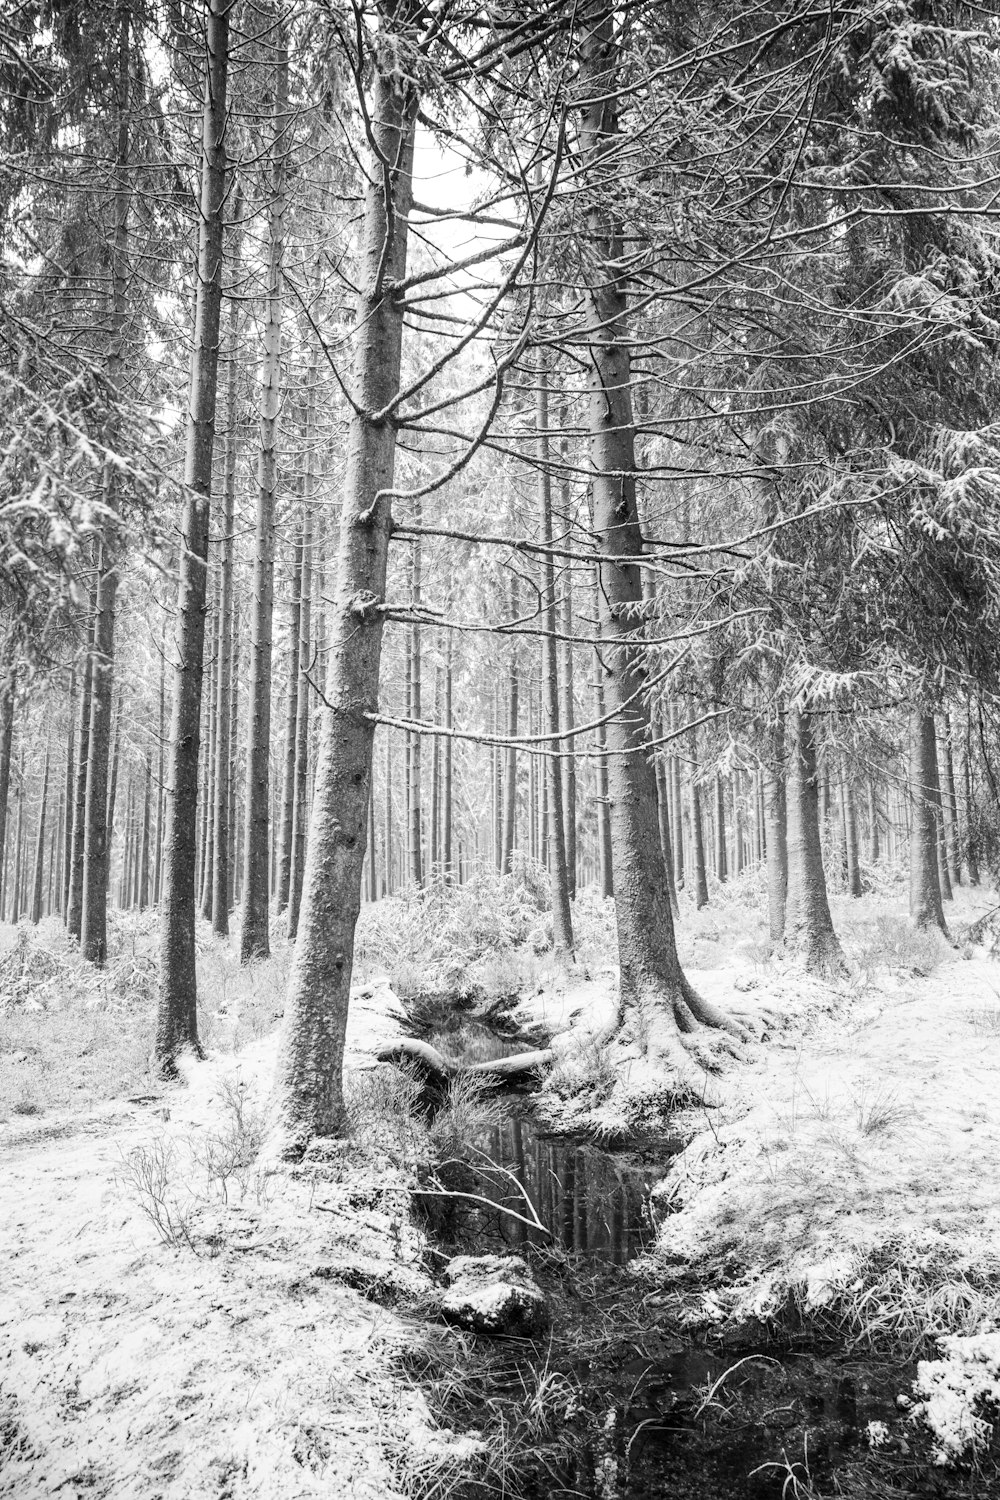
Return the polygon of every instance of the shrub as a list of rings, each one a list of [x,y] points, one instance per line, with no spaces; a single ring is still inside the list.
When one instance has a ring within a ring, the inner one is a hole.
[[[879,968],[900,969],[920,976],[929,975],[951,955],[943,937],[936,929],[916,927],[906,919],[892,914],[883,914],[876,917],[874,923],[861,929],[856,940],[854,956],[865,982],[869,982]]]

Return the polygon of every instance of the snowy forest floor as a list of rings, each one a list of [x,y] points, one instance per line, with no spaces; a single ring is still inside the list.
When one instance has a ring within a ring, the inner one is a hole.
[[[383,968],[397,989],[414,988],[423,930],[398,907],[370,916],[349,1038],[352,1137],[290,1171],[267,1159],[267,1099],[288,949],[248,974],[207,934],[200,962],[208,1061],[191,1065],[185,1086],[152,1086],[144,1075],[152,1012],[153,919],[122,919],[107,979],[88,978],[52,922],[27,944],[11,928],[0,930],[0,973],[7,1005],[0,1017],[0,1495],[201,1496],[382,1496],[427,1493],[426,1474],[456,1474],[475,1444],[437,1425],[404,1359],[436,1312],[425,1241],[409,1215],[414,1166],[435,1150],[431,1133],[407,1114],[407,1086],[370,1067],[373,1050],[402,1024]],[[936,1333],[970,1335],[1000,1324],[1000,967],[981,952],[908,933],[901,891],[833,904],[855,974],[851,983],[828,987],[767,956],[757,887],[749,880],[682,922],[682,955],[697,987],[720,1003],[777,1010],[786,1024],[721,1075],[719,1108],[689,1111],[682,1122],[690,1142],[656,1192],[663,1217],[657,1245],[637,1265],[661,1320],[711,1335],[811,1318],[861,1343],[926,1354]],[[601,1073],[594,1049],[613,997],[609,907],[589,904],[579,980],[559,981],[528,932],[507,952],[491,929],[473,966],[486,989],[524,980],[521,1018],[562,1031],[562,1099],[572,1107]],[[959,890],[948,914],[956,933],[993,904],[989,892]],[[970,1420],[953,1405],[938,1442],[948,1452],[947,1424]]]

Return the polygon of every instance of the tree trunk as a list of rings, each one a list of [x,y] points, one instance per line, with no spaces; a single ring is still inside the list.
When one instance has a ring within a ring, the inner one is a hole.
[[[845,855],[847,894],[854,898],[862,897],[863,891],[860,870],[858,850],[857,815],[853,788],[846,774],[841,760],[840,769],[840,794]]]
[[[614,881],[611,838],[607,755],[603,754],[607,743],[607,728],[605,722],[607,709],[603,677],[603,662],[600,647],[595,646],[594,656],[595,664],[594,704],[597,727],[595,736],[598,753],[596,759],[597,801],[597,824],[599,879],[602,898],[612,898],[614,894]],[[598,572],[595,567],[592,584],[592,610],[596,632],[599,613],[600,580]]]
[[[620,1009],[636,1012],[635,1039],[656,1058],[685,1071],[685,1056],[677,1034],[694,1032],[700,1024],[728,1025],[722,1013],[699,998],[681,971],[659,836],[655,777],[650,757],[640,571],[629,559],[642,555],[643,543],[636,502],[630,347],[626,291],[614,274],[624,255],[621,224],[604,209],[600,182],[602,159],[619,134],[616,101],[618,63],[611,16],[597,0],[591,0],[583,15],[579,83],[585,99],[581,123],[581,157],[596,178],[586,216],[593,261],[585,267],[590,399],[589,420],[595,543],[602,557],[621,561],[600,561],[599,615],[607,712],[608,784],[621,983]]]
[[[241,651],[239,626],[240,614],[237,599],[234,591],[233,620],[233,648],[232,695],[230,723],[230,762],[231,768],[229,810],[229,876],[228,905],[231,913],[241,896],[242,849],[242,820],[239,815],[240,803],[238,769],[240,710],[239,692]]]
[[[163,1076],[176,1076],[178,1056],[186,1049],[201,1053],[198,1037],[195,947],[195,872],[200,714],[202,687],[207,569],[221,315],[226,158],[227,98],[230,0],[206,0],[206,81],[203,121],[200,220],[194,334],[188,402],[187,439],[184,474],[187,495],[182,516],[175,668],[169,756],[166,835],[164,845],[159,1007],[155,1047],[156,1067]]]
[[[720,883],[726,883],[728,872],[726,833],[725,802],[722,775],[716,771],[713,784],[715,845],[715,874]]]
[[[231,727],[233,674],[235,525],[235,495],[238,447],[237,438],[237,393],[239,326],[239,300],[235,293],[239,282],[242,200],[240,181],[236,181],[233,206],[232,285],[228,324],[228,358],[226,404],[226,427],[221,534],[220,543],[218,680],[216,706],[217,739],[214,784],[213,833],[213,875],[211,899],[211,920],[214,933],[225,938],[229,933],[231,875],[230,842],[231,835],[230,814],[232,767]]]
[[[308,676],[311,668],[312,526],[311,512],[308,508],[312,487],[307,483],[303,518],[299,621],[300,625],[298,660],[299,671],[295,752],[292,853],[287,928],[288,939],[294,939],[297,933],[307,846],[308,814],[307,783],[309,753],[310,704]],[[375,859],[375,849],[372,843],[371,860]]]
[[[284,740],[282,756],[283,773],[281,803],[280,844],[276,907],[279,913],[287,911],[291,881],[294,828],[295,776],[300,671],[301,593],[304,513],[300,516],[293,549],[288,620],[287,685]]]
[[[93,617],[88,621],[87,646],[81,692],[75,787],[73,801],[70,881],[67,908],[67,927],[69,936],[81,938],[85,858],[86,811],[93,670]]]
[[[43,891],[46,817],[49,777],[50,755],[49,745],[46,745],[36,836],[29,919],[34,926],[41,920]]]
[[[978,887],[980,880],[979,849],[973,792],[971,734],[967,718],[962,780],[964,801],[964,815],[963,820],[965,831],[966,859],[970,885]]]
[[[149,903],[150,871],[151,804],[152,792],[152,762],[151,751],[147,749],[144,762],[143,811],[139,876],[137,896],[137,903],[140,911],[145,910]]]
[[[251,659],[247,722],[248,734],[244,858],[243,906],[240,957],[243,964],[269,956],[270,821],[270,746],[276,479],[281,397],[281,328],[284,284],[282,270],[285,228],[287,156],[289,148],[290,121],[288,113],[288,52],[284,23],[277,23],[274,66],[273,133],[268,231],[269,249],[266,312],[263,340]]]
[[[876,786],[874,775],[868,778],[867,793],[868,798],[869,846],[869,862],[874,865],[880,860],[880,840],[878,820],[878,807]]]
[[[379,415],[391,404],[399,391],[403,312],[392,291],[405,272],[417,100],[406,70],[397,67],[386,11],[372,81],[371,130],[378,157],[369,164],[360,252],[355,326],[357,339],[335,595],[329,622],[329,657],[298,936],[288,990],[278,1072],[278,1092],[289,1153],[301,1152],[311,1137],[335,1134],[343,1126],[342,1062],[365,845],[378,686],[389,536],[396,439],[395,424]]]
[[[820,823],[820,791],[818,782],[816,750],[810,713],[804,710],[791,713],[790,731],[791,735],[790,774],[787,792],[788,846],[788,908],[786,920],[786,943],[803,961],[807,969],[834,978],[845,977],[849,970],[832,923],[822,859],[822,841]]]
[[[511,871],[516,835],[517,798],[517,750],[512,742],[506,750],[506,760],[502,825],[501,872],[508,875]],[[507,715],[507,736],[512,741],[517,737],[519,724],[519,683],[520,663],[516,645],[511,647],[511,654],[508,672]],[[511,618],[517,618],[517,598],[516,579],[511,579]]]
[[[422,830],[422,758],[421,735],[415,731],[409,737],[408,776],[408,824],[409,878],[418,890],[423,884]],[[409,629],[409,717],[418,722],[422,715],[421,640],[419,627],[415,623]],[[411,554],[411,608],[418,613],[422,602],[422,561],[421,544],[419,534],[413,541]],[[418,501],[414,521],[415,525],[420,526],[421,513]]]
[[[14,718],[15,708],[15,668],[8,663],[0,680],[0,888],[0,921],[3,916],[3,901],[7,894],[3,877],[6,868],[8,812],[9,804]]]
[[[392,800],[390,731],[387,727],[384,733],[384,797],[383,820],[383,862],[384,874],[383,895],[388,896],[393,892],[392,845]]]
[[[22,747],[19,755],[17,807],[17,814],[15,838],[15,852],[11,896],[10,923],[17,923],[22,911],[21,875],[23,848],[24,795],[24,755]]]
[[[441,825],[441,737],[435,734],[432,745],[430,835],[429,859],[431,880],[436,882],[440,877],[441,851],[440,835]],[[434,723],[440,723],[442,708],[443,685],[441,668],[438,664],[435,668],[434,703]]]
[[[690,752],[691,760],[690,793],[693,877],[696,911],[704,908],[709,902],[707,875],[707,865],[699,777],[697,730],[693,725],[690,730]]]
[[[451,884],[453,879],[453,743],[450,735],[445,739],[444,756],[443,812],[443,835],[442,839],[443,853],[444,879],[446,884]],[[453,725],[453,640],[449,631],[447,646],[445,672],[445,727],[450,730]]]
[[[550,753],[546,758],[547,820],[554,952],[561,957],[572,956],[574,948],[565,833],[560,727],[560,653],[557,639],[558,619],[554,563],[552,553],[553,535],[549,428],[548,372],[544,362],[537,372],[536,415],[537,456],[537,480],[541,538],[544,547],[543,562],[542,624],[546,633],[543,640],[542,690],[546,727],[550,737]]]
[[[911,710],[909,718],[909,779],[910,837],[909,908],[912,921],[919,927],[935,926],[946,934],[947,930],[943,913],[938,864],[938,828],[937,809],[938,783],[934,715],[918,706]]]
[[[942,800],[946,853],[946,863],[951,885],[961,884],[960,835],[950,716],[946,713],[943,720],[939,743],[939,764],[942,786]]]
[[[573,577],[572,566],[566,566],[563,577],[562,634],[568,638],[562,643],[561,661],[562,667],[561,718],[566,737],[563,742],[565,750],[575,752],[575,740],[572,733],[575,720],[574,689],[574,650],[571,638],[574,630],[572,581]],[[564,816],[567,878],[570,898],[575,899],[577,892],[578,837],[577,832],[577,775],[575,755],[571,753],[565,764],[565,809]],[[569,512],[569,480],[563,480],[564,509]]]
[[[165,716],[165,678],[166,656],[165,635],[161,639],[160,657],[161,655],[158,714],[157,813],[153,885],[153,903],[159,906],[162,890],[162,864],[164,840],[164,818],[166,809],[165,770],[166,725]]]
[[[670,777],[671,807],[673,812],[672,833],[672,849],[674,860],[674,886],[675,892],[684,888],[685,878],[684,841],[683,832],[683,808],[680,755],[676,752],[679,742],[674,740],[675,749],[670,758]],[[668,722],[672,732],[677,733],[680,728],[680,716],[676,703],[671,706]]]
[[[60,817],[60,888],[58,908],[65,918],[69,902],[74,787],[76,778],[75,750],[76,746],[76,668],[74,663],[71,669],[68,710],[68,731],[67,735],[65,784]],[[6,818],[6,790],[9,786],[9,746],[7,750],[7,783],[3,781],[4,774],[3,759],[4,753],[2,740],[5,724],[5,699],[0,696],[0,883],[2,879],[4,848],[3,836]],[[0,695],[5,690],[0,683]],[[0,896],[0,911],[2,911],[2,896]]]
[[[769,933],[772,943],[781,944],[784,939],[788,885],[788,848],[785,757],[786,724],[784,712],[779,710],[777,721],[771,733],[771,754],[765,770],[765,837],[768,899]]]
[[[217,580],[208,622],[210,629],[209,667],[207,675],[207,691],[204,704],[205,732],[205,754],[202,787],[202,846],[200,910],[203,921],[211,921],[214,874],[214,833],[215,769],[217,757],[218,725],[216,713],[220,664],[219,641],[220,636],[219,589]]]

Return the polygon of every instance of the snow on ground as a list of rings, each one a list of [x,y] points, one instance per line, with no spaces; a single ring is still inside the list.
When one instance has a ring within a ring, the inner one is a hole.
[[[0,1495],[24,1500],[76,1491],[116,1497],[392,1496],[412,1462],[459,1463],[464,1446],[446,1431],[435,1431],[400,1361],[416,1330],[392,1305],[430,1309],[433,1289],[421,1265],[422,1245],[407,1216],[407,1163],[379,1131],[378,1075],[373,1075],[370,1140],[334,1146],[308,1171],[271,1170],[264,1156],[225,1168],[234,1128],[262,1134],[277,1039],[274,1034],[190,1069],[187,1085],[66,1114],[16,1115],[0,1128],[0,1253],[5,1270],[0,1312]],[[680,1315],[700,1325],[779,1315],[788,1301],[854,1330],[958,1335],[941,1349],[949,1367],[924,1366],[918,1414],[938,1425],[942,1456],[975,1417],[975,1395],[997,1372],[975,1340],[1000,1326],[1000,968],[986,957],[945,951],[943,964],[924,977],[902,962],[832,989],[767,956],[756,908],[729,898],[708,914],[685,913],[681,954],[705,997],[745,1011],[773,1009],[787,1022],[720,1077],[721,1106],[688,1112],[693,1138],[659,1191],[663,1220],[658,1248],[647,1264]],[[555,1032],[562,1055],[598,1053],[615,1011],[613,972],[591,966],[596,977],[545,986],[518,1008],[521,1019]],[[399,1031],[401,1016],[387,981],[373,977],[353,998],[346,1058],[356,1081],[369,1077],[375,1050]],[[837,907],[852,958],[863,953],[864,928],[895,903],[867,901]],[[949,915],[969,920],[986,902],[961,891]],[[221,1005],[216,1018],[219,1041],[232,1047],[238,1029]],[[170,1216],[166,1244],[143,1208]]]
[[[252,1129],[262,1113],[274,1061],[273,1035],[230,1057],[189,1065],[187,1086],[161,1090],[161,1098],[55,1120],[19,1122],[0,1134],[0,1249],[5,1274],[0,1319],[0,1495],[19,1499],[79,1492],[119,1497],[260,1496],[270,1500],[304,1496],[387,1497],[397,1492],[393,1458],[454,1445],[448,1432],[432,1433],[422,1399],[393,1363],[413,1333],[390,1309],[352,1290],[347,1281],[374,1289],[383,1301],[420,1294],[428,1282],[417,1261],[423,1245],[407,1221],[401,1170],[346,1148],[315,1174],[272,1173],[255,1166],[232,1173],[225,1202],[218,1179],[209,1184],[205,1163],[231,1130],[234,1098]],[[395,1022],[370,994],[361,998],[351,1026],[354,1055],[388,1033]],[[159,1191],[181,1243],[167,1246],[142,1209]]]
[[[734,969],[697,974],[698,988],[722,1004],[744,1004],[748,998],[800,1019],[790,1031],[776,1034],[743,1065],[722,1076],[722,1107],[701,1112],[697,1133],[657,1192],[662,1223],[653,1265],[670,1285],[698,1276],[704,1289],[688,1316],[695,1324],[781,1317],[787,1306],[829,1317],[862,1338],[894,1333],[903,1341],[935,1333],[971,1336],[1000,1326],[1000,999],[1000,968],[979,953],[949,952],[943,966],[929,975],[885,971],[872,983],[831,989],[777,964],[758,974],[748,997]],[[975,1385],[951,1366],[919,1413],[934,1425],[948,1391],[952,1405],[939,1433],[941,1452],[954,1452],[957,1393]],[[967,893],[959,891],[951,918],[974,912]],[[972,1424],[971,1396],[961,1419]]]

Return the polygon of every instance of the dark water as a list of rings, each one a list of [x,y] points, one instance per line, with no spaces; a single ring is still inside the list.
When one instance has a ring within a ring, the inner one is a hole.
[[[456,1247],[481,1252],[521,1251],[531,1246],[550,1247],[620,1267],[650,1244],[656,1235],[650,1198],[653,1187],[669,1173],[669,1154],[680,1148],[680,1141],[665,1141],[643,1153],[606,1151],[586,1139],[552,1135],[541,1130],[529,1114],[515,1114],[464,1143],[461,1154],[439,1162],[435,1174],[436,1189],[455,1193],[452,1199],[426,1197],[423,1201],[434,1235]]]
[[[651,1243],[656,1234],[649,1200],[652,1189],[669,1171],[669,1160],[685,1143],[677,1137],[646,1145],[642,1152],[607,1151],[586,1138],[557,1135],[540,1127],[529,1109],[512,1101],[497,1125],[466,1136],[454,1152],[439,1162],[433,1175],[434,1192],[421,1201],[435,1236],[452,1247],[484,1253],[546,1246],[620,1267]],[[419,997],[410,1020],[419,1022],[412,1029],[434,1045],[449,1061],[469,1065],[515,1054],[547,1043],[545,1036],[529,1035],[505,1025],[503,1015],[486,1018],[428,996]],[[441,1192],[454,1192],[453,1200],[434,1196]]]
[[[830,1344],[821,1347],[787,1331],[782,1342],[768,1342],[764,1328],[731,1347],[688,1335],[671,1323],[658,1288],[625,1268],[656,1237],[651,1192],[667,1175],[683,1140],[666,1138],[631,1151],[609,1151],[590,1140],[546,1134],[522,1100],[497,1125],[455,1144],[429,1177],[422,1207],[441,1254],[517,1252],[528,1258],[549,1296],[553,1314],[552,1334],[538,1345],[480,1342],[458,1385],[449,1378],[442,1420],[488,1433],[499,1419],[503,1447],[515,1447],[519,1422],[533,1423],[523,1452],[501,1477],[486,1474],[453,1493],[474,1500],[502,1491],[509,1500],[569,1500],[818,1500],[830,1496],[877,1500],[907,1496],[983,1497],[1000,1494],[974,1477],[940,1473],[895,1400],[910,1390],[916,1367]],[[526,1040],[465,1016],[424,1033],[454,1061],[478,1061],[526,1049]],[[528,1395],[555,1378],[560,1392],[572,1392],[546,1424],[537,1420]],[[887,1442],[871,1446],[870,1423],[884,1424]]]

